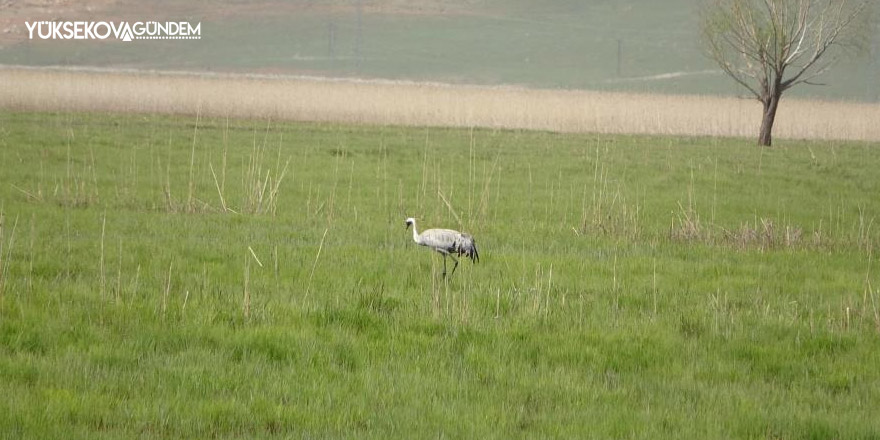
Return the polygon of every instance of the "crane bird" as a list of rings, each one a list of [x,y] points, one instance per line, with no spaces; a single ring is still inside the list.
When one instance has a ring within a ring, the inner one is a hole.
[[[419,234],[416,228],[416,222],[414,218],[406,218],[406,228],[413,227],[413,239],[419,245],[429,247],[443,255],[444,266],[443,275],[445,278],[447,272],[446,257],[451,257],[455,263],[452,272],[450,276],[454,274],[459,262],[456,256],[464,255],[472,260],[472,264],[479,261],[479,255],[473,238],[470,234],[464,233],[449,229],[428,229]]]

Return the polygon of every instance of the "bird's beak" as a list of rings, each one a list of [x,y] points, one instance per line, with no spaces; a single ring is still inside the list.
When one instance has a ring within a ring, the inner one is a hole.
[[[407,231],[410,225],[410,223],[409,222],[405,222],[405,228]]]

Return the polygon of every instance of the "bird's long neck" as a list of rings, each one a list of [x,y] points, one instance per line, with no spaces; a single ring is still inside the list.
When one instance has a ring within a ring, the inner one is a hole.
[[[416,243],[420,243],[419,234],[418,235],[416,224],[414,220],[412,224],[413,238]]]

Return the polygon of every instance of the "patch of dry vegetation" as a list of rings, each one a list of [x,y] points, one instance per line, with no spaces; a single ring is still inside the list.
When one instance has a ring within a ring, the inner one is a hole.
[[[346,123],[421,126],[479,127],[579,132],[695,135],[750,137],[756,135],[761,109],[758,101],[709,96],[643,94],[499,87],[455,86],[448,84],[245,75],[21,68],[0,68],[0,107],[19,110],[59,110],[167,113],[242,118],[266,118],[301,121],[328,121]],[[880,140],[880,104],[787,99],[781,107],[774,135],[781,138]]]

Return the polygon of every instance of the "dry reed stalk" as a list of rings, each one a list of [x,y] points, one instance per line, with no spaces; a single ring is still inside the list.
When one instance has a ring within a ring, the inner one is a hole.
[[[274,274],[276,278],[279,276],[279,272],[278,253],[278,248],[277,244],[273,246],[274,271]]]
[[[614,295],[614,305],[615,311],[619,310],[619,298],[620,298],[618,281],[617,270],[618,256],[615,252],[613,263],[613,272],[612,287]]]
[[[278,196],[280,186],[286,174],[291,159],[289,156],[283,168],[278,173],[278,169],[276,167],[276,178],[270,188],[267,201],[267,211],[273,215],[276,213]]]
[[[463,222],[454,209],[441,190],[437,190],[439,196],[456,220],[460,229],[463,225]]]
[[[251,255],[260,267],[263,267],[263,265],[260,260],[257,256],[255,252],[250,245],[249,247],[248,245],[248,249]]]
[[[657,273],[656,269],[657,263],[656,257],[654,257],[653,262],[652,286],[653,317],[657,317],[657,307],[658,303],[657,298]]]
[[[440,294],[438,289],[436,285],[436,268],[434,263],[434,259],[432,257],[431,262],[431,282],[432,302],[435,318],[439,317],[441,312],[440,301]]]
[[[141,267],[140,264],[137,265],[135,277],[132,284],[132,289],[130,299],[131,297],[131,301],[133,301],[138,290],[139,286],[139,279]]]
[[[97,179],[97,170],[96,159],[94,151],[94,148],[90,146],[89,151],[91,163],[90,165],[91,169],[92,185],[93,190],[89,193],[93,193],[93,197],[86,196],[86,203],[96,203],[99,201],[100,197]]]
[[[104,263],[104,249],[106,221],[106,214],[105,212],[102,221],[102,227],[100,243],[100,259],[99,263],[100,277],[100,296],[103,301],[105,294],[105,287],[106,283]]]
[[[66,212],[65,219],[66,250],[65,273],[65,278],[69,280],[71,275],[71,261],[70,263],[72,250],[71,239],[70,216],[69,212]]]
[[[226,171],[227,159],[228,143],[227,144],[228,139],[229,121],[228,115],[225,120],[225,124],[223,136],[223,143],[224,149],[223,149],[222,172],[221,176],[220,191],[222,195],[225,189]]]
[[[472,125],[469,130],[469,142],[468,165],[468,202],[467,215],[469,220],[473,220],[473,201],[475,189],[476,169],[476,156],[475,151],[476,143],[476,139],[474,135],[474,128]],[[531,162],[528,163],[530,175],[531,178]],[[531,201],[531,185],[530,187],[530,203]]]
[[[543,277],[543,271],[540,265],[541,264],[537,264],[535,270],[535,280],[533,308],[533,314],[537,316],[539,312],[540,308],[541,300],[541,292],[543,283],[540,281]]]
[[[352,161],[350,165],[349,181],[347,197],[346,204],[346,209],[351,209],[351,196],[353,187],[354,167],[354,161]],[[355,215],[355,222],[357,221],[356,217],[357,211],[355,207],[354,211]]]
[[[0,89],[0,107],[27,110],[75,110],[187,114],[214,117],[254,118],[392,125],[478,127],[579,132],[754,137],[762,108],[757,101],[728,97],[531,89],[512,87],[461,86],[400,81],[375,81],[220,74],[122,72],[109,70],[75,71],[61,69],[0,67],[0,83],[10,85]],[[839,139],[873,141],[880,140],[880,104],[811,100],[791,98],[781,106],[774,131],[777,138]]]
[[[670,237],[677,240],[690,241],[699,240],[706,237],[698,214],[690,205],[688,209],[685,209],[679,200],[677,203],[680,211],[677,214],[678,226],[676,226],[676,218],[673,219],[673,225],[670,233]]]
[[[303,303],[307,300],[310,294],[310,290],[314,273],[321,254],[325,238],[330,228],[326,228],[322,236],[316,256],[311,269],[308,281],[306,292],[303,299]]]
[[[17,215],[8,239],[4,234],[4,230],[5,216],[2,210],[0,210],[0,302],[3,302],[5,288],[11,259],[11,255],[14,244],[15,232],[17,228],[18,218]],[[5,257],[3,252],[5,247],[6,252]]]
[[[115,292],[115,301],[118,305],[120,302],[121,286],[122,258],[123,260],[122,247],[121,237],[118,241],[118,253],[117,276]]]
[[[870,275],[873,257],[872,247],[869,245],[867,249],[868,257],[867,266],[864,284],[864,289],[862,305],[862,310],[867,310],[867,298],[870,297],[871,308],[873,313],[874,322],[876,331],[880,332],[880,311],[878,311],[878,306],[874,295],[874,291],[872,288],[871,279]]]
[[[166,170],[165,182],[163,188],[163,193],[165,197],[166,204],[166,208],[168,212],[176,212],[176,205],[173,198],[171,190],[170,171],[170,151],[169,153],[169,158]],[[159,165],[161,169],[161,159],[159,159]],[[170,148],[170,141],[169,146]]]
[[[444,274],[443,279],[443,283],[442,285],[445,304],[445,312],[446,316],[451,316],[450,296],[449,289],[448,279]],[[432,266],[435,259],[432,254]]]
[[[196,114],[196,120],[191,147],[191,158],[189,170],[188,192],[187,201],[187,212],[195,212],[194,203],[194,185],[195,150],[198,130],[201,112],[199,107]]]
[[[484,166],[484,185],[480,200],[478,211],[481,220],[484,222],[488,220],[488,215],[490,207],[491,189],[492,180],[499,163],[500,157],[500,150],[496,155],[491,167],[487,174]]]
[[[249,318],[250,308],[250,296],[249,285],[250,259],[246,257],[245,265],[244,280],[243,305],[242,303],[243,314],[246,319]]]
[[[875,295],[873,291],[871,291],[870,296],[873,313],[875,329],[880,334],[880,310],[878,310],[877,300],[875,299]],[[880,293],[880,289],[878,289],[877,292]]]
[[[425,138],[421,179],[418,191],[416,193],[416,204],[418,212],[423,212],[422,203],[426,197],[426,193],[428,174],[428,154],[429,150],[428,131],[426,128],[425,134]]]
[[[223,195],[223,191],[219,182],[218,182],[216,174],[211,163],[209,163],[209,167],[213,177],[216,189],[217,189],[221,205],[224,212],[228,212],[230,211],[225,202]]]
[[[549,270],[547,290],[545,297],[545,318],[549,314],[550,306],[550,299],[552,288],[553,265],[551,262]]]
[[[35,194],[28,191],[13,184],[10,186],[15,189],[27,197],[29,201],[43,202],[42,191],[38,188]]]
[[[0,210],[0,299],[2,299],[3,295],[6,277],[6,268],[8,265],[8,259],[4,259],[3,251],[6,244],[4,232],[5,218],[5,214]]]
[[[173,263],[173,257],[169,263],[169,267],[165,284],[162,299],[161,309],[162,313],[162,317],[164,318],[166,313],[167,307],[167,300],[170,292],[171,284],[171,279]]]
[[[28,275],[28,280],[27,285],[28,289],[28,293],[32,293],[33,289],[34,258],[35,230],[35,216],[33,213],[31,219],[30,225],[31,224],[30,232],[29,247],[28,256],[29,254]]]
[[[281,168],[281,146],[280,141],[274,173],[270,166],[264,172],[263,167],[266,145],[267,145],[271,121],[267,121],[263,143],[258,145],[256,139],[256,131],[254,135],[252,150],[245,170],[242,179],[245,198],[242,209],[245,212],[256,214],[270,214],[274,215],[277,209],[277,202],[281,184],[285,177],[291,160],[290,156]],[[217,182],[216,174],[214,174],[215,184],[222,196],[222,185]],[[224,153],[224,165],[225,163],[225,151]]]

